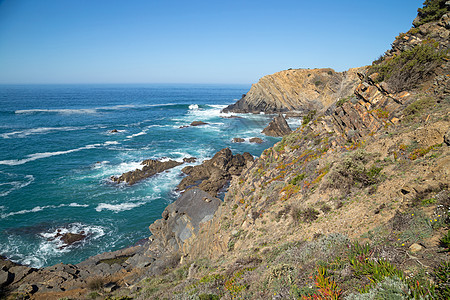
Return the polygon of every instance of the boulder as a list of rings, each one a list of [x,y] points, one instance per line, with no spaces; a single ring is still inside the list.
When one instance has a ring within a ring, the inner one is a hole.
[[[245,141],[243,138],[233,138],[232,142],[235,143],[241,143]]]
[[[209,124],[202,121],[194,121],[189,125],[192,126],[197,126],[206,125]]]
[[[256,143],[259,144],[263,143],[263,140],[260,138],[254,137],[249,140],[251,144],[252,143]]]
[[[109,132],[111,133],[118,133],[118,130],[116,129],[114,129]]]
[[[156,174],[177,166],[182,164],[182,162],[178,162],[173,160],[164,161],[164,162],[157,160],[150,159],[142,162],[141,164],[145,166],[141,169],[138,169],[124,173],[118,177],[112,175],[111,180],[118,183],[125,182],[132,185],[139,181],[152,176]]]
[[[233,155],[229,148],[224,148],[215,154],[212,159],[204,161],[201,165],[195,166],[189,166],[182,169],[182,172],[189,175],[183,179],[178,186],[178,190],[184,190],[193,187],[197,187],[204,191],[209,193],[215,197],[219,192],[231,179],[231,175],[239,175],[247,164],[249,162],[253,162],[253,156],[248,153]]]
[[[281,137],[288,134],[292,132],[292,131],[285,119],[280,113],[279,115],[274,118],[269,124],[262,132],[266,135],[276,137]]]

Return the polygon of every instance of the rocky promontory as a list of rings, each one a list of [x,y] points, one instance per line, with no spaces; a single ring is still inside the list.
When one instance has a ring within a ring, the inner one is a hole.
[[[184,163],[172,160],[164,161],[150,159],[142,162],[141,165],[145,165],[142,169],[138,169],[124,173],[120,176],[117,177],[112,175],[111,180],[117,183],[125,182],[132,185],[139,181],[152,176],[156,174],[175,167]]]
[[[292,69],[279,72],[262,77],[255,85],[254,83],[248,93],[235,103],[223,109],[223,112],[244,113],[275,113],[291,111],[297,111],[304,114],[313,110],[319,111],[327,109],[330,105],[342,98],[347,97],[353,93],[353,89],[358,85],[359,79],[357,75],[364,67],[362,68],[356,68],[343,72],[336,72],[332,69]]]
[[[206,192],[216,197],[219,192],[231,179],[233,175],[239,175],[246,166],[248,162],[253,162],[253,156],[247,152],[243,154],[235,154],[234,156],[229,148],[224,148],[215,154],[213,158],[204,162],[200,165],[194,166],[188,166],[182,169],[182,172],[188,175],[180,183],[177,188],[180,190],[184,190],[193,187],[197,187]]]

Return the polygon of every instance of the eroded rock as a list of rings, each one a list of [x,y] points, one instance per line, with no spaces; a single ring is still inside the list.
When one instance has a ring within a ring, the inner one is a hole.
[[[292,130],[289,126],[284,117],[280,114],[276,116],[262,132],[266,135],[276,137],[281,137],[288,134],[292,132]]]
[[[182,162],[178,162],[173,160],[163,161],[150,159],[142,162],[141,164],[145,166],[141,169],[138,169],[124,173],[120,177],[112,176],[111,180],[118,183],[125,182],[132,185],[139,181],[152,176],[156,174],[172,168],[182,164]]]
[[[183,168],[182,172],[189,175],[183,179],[178,186],[178,190],[184,190],[193,187],[197,187],[206,192],[210,193],[211,195],[216,196],[220,190],[231,178],[232,175],[239,175],[247,164],[249,162],[253,162],[253,156],[248,153],[233,155],[229,148],[224,148],[215,154],[213,158],[204,162],[203,164],[196,166],[190,166]]]

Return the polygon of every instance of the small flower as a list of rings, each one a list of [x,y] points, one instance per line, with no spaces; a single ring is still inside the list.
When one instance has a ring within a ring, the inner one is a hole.
[[[410,215],[414,216],[414,212],[413,214]]]
[[[402,247],[403,246],[406,244],[402,243]]]
[[[436,222],[437,222],[437,219],[433,220]]]

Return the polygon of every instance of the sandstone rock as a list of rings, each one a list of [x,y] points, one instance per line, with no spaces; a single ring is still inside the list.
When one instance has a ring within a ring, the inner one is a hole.
[[[290,128],[285,119],[280,113],[279,115],[272,120],[269,124],[262,132],[266,135],[276,137],[281,137],[288,134],[292,132],[291,128]]]
[[[444,136],[444,143],[448,146],[450,146],[450,129],[448,130],[447,131]]]
[[[10,284],[13,280],[13,275],[9,272],[4,270],[0,270],[0,287],[6,286],[6,285]]]
[[[262,77],[257,83],[252,85],[250,91],[234,104],[225,108],[222,112],[251,113],[261,113],[259,112],[274,113],[291,111],[295,111],[303,112],[313,110],[319,111],[324,110],[340,99],[348,96],[352,94],[353,90],[359,82],[357,74],[358,69],[351,69],[345,72],[335,72],[331,69],[298,69],[294,70],[286,70]]]
[[[235,143],[241,143],[245,141],[243,138],[233,138],[232,142]]]
[[[255,138],[251,138],[250,141],[249,139],[250,143],[256,143],[260,144],[264,142],[263,141],[261,138],[253,137]]]
[[[21,284],[17,290],[17,291],[22,294],[28,294],[26,295],[32,294],[37,291],[37,287],[35,285],[27,284]]]
[[[189,175],[183,179],[178,186],[178,190],[184,190],[195,186],[209,193],[214,196],[216,196],[226,183],[230,180],[232,175],[239,175],[248,162],[253,160],[252,155],[246,152],[243,155],[239,154],[233,155],[229,148],[224,148],[215,154],[213,158],[204,162],[203,164],[196,166],[189,166],[182,169],[182,172]]]
[[[409,248],[410,251],[414,253],[417,252],[421,251],[423,248],[422,246],[416,243],[413,243]]]
[[[118,133],[118,130],[116,129],[114,129],[109,132],[111,133]]]
[[[194,121],[189,125],[192,126],[197,126],[206,125],[209,124],[202,121]]]
[[[119,177],[111,176],[111,180],[118,183],[125,182],[132,185],[141,180],[152,176],[156,174],[177,166],[183,163],[172,160],[162,162],[162,161],[150,159],[143,161],[141,164],[145,166],[141,169],[136,169],[135,171],[131,171],[124,173]]]

